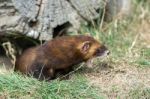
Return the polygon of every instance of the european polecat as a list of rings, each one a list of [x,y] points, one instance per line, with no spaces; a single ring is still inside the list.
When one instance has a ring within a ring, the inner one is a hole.
[[[106,53],[108,54],[109,52],[105,46],[93,38],[94,37],[88,36],[79,35],[77,36],[66,36],[58,37],[43,44],[44,45],[39,45],[39,46],[27,49],[17,60],[16,63],[15,70],[19,71],[25,74],[32,75],[34,76],[32,77],[43,79],[50,79],[54,77],[56,71],[60,69],[63,70],[68,70],[74,66],[75,65],[88,60],[94,57],[102,56],[105,52]]]

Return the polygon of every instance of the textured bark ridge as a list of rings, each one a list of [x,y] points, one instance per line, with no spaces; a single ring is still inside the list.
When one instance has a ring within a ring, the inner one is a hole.
[[[99,17],[99,13],[98,11],[99,9],[104,7],[104,0],[0,0],[0,35],[4,35],[11,33],[19,33],[24,34],[31,37],[40,39],[41,40],[47,40],[52,38],[54,29],[66,23],[70,23],[74,29],[79,29],[81,22],[86,22],[90,21]]]

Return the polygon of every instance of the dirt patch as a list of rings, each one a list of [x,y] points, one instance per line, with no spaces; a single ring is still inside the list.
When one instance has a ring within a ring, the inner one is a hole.
[[[117,96],[121,95],[121,97],[125,97],[130,91],[139,87],[150,88],[150,69],[136,68],[135,66],[131,66],[125,63],[120,63],[113,67],[115,68],[107,69],[100,70],[95,73],[94,72],[85,74],[88,79],[92,85],[99,87],[106,96],[106,97],[110,97],[112,99],[116,99]],[[122,96],[123,95],[125,96]]]

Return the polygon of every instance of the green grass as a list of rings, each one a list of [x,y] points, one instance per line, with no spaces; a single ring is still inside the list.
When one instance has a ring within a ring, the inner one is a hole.
[[[102,95],[100,93],[99,89],[93,86],[88,84],[87,80],[83,77],[79,75],[77,76],[72,80],[67,80],[59,81],[55,80],[50,82],[40,81],[37,80],[37,79],[26,77],[24,77],[15,73],[12,74],[5,75],[1,75],[0,78],[0,96],[6,97],[6,99],[44,99],[88,99],[86,98],[93,99],[103,99]]]

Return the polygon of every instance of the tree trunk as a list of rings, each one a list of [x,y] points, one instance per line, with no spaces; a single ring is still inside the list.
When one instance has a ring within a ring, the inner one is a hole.
[[[0,0],[0,36],[7,35],[11,35],[22,34],[34,38],[42,40],[48,40],[52,38],[54,34],[53,35],[54,30],[58,27],[68,23],[75,29],[79,29],[81,23],[88,22],[99,17],[98,9],[99,11],[99,9],[104,7],[104,0]]]

